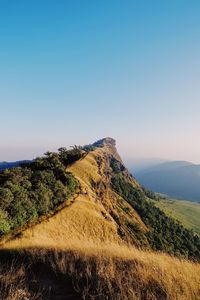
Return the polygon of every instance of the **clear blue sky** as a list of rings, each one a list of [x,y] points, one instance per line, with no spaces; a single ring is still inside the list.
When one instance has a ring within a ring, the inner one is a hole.
[[[0,6],[0,161],[30,158],[48,149],[55,149],[62,145],[85,144],[105,136],[111,136],[117,139],[122,156],[127,159],[134,157],[162,157],[172,159],[186,159],[200,163],[200,0],[176,0],[157,1],[81,0],[37,0],[31,1],[1,0]]]

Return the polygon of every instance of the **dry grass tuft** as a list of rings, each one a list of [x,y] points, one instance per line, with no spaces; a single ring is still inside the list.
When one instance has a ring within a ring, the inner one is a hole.
[[[4,265],[2,264],[0,268],[0,299],[3,300],[27,300],[31,299],[33,300],[37,300],[41,299],[42,295],[42,294],[37,291],[38,292],[31,292],[29,289],[29,283],[28,285],[26,274],[27,270],[27,266],[24,264],[20,265],[16,260],[12,260],[9,264],[8,262]]]

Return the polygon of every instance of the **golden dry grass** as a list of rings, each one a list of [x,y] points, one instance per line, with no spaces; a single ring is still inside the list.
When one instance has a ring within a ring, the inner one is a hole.
[[[11,248],[15,249],[19,248],[36,247],[53,247],[66,248],[72,243],[78,243],[82,244],[85,241],[93,241],[94,243],[105,242],[120,242],[120,238],[117,231],[117,225],[110,213],[113,212],[117,215],[119,214],[116,203],[118,196],[106,185],[108,180],[105,174],[106,164],[105,153],[109,153],[108,150],[102,149],[98,149],[88,155],[75,163],[68,169],[79,181],[81,185],[81,192],[71,204],[60,211],[52,217],[42,221],[42,222],[23,231],[20,236],[5,243],[1,248]],[[129,217],[133,219],[140,224],[142,229],[146,230],[145,226],[138,215],[132,207],[127,203],[130,209]],[[102,159],[101,165],[99,166],[96,159]],[[105,186],[101,187],[102,181]],[[121,212],[121,216],[123,217],[123,212]]]
[[[120,206],[120,198],[109,187],[107,174],[108,170],[108,156],[114,151],[105,147],[91,152],[87,156],[73,164],[68,170],[74,174],[81,184],[81,192],[72,203],[50,218],[22,232],[20,236],[5,243],[1,248],[9,250],[16,249],[20,251],[26,249],[31,253],[32,258],[42,260],[44,264],[50,266],[58,276],[63,275],[69,280],[73,280],[73,285],[83,299],[115,299],[169,300],[195,300],[200,299],[200,265],[168,256],[161,253],[145,252],[127,244],[133,240],[122,240],[118,233],[118,226],[112,214],[116,214],[119,218],[123,229],[123,217],[134,219],[144,231],[147,230],[145,226],[138,215],[128,203],[125,204],[129,209],[129,213],[125,215]],[[12,300],[24,299],[13,296]],[[136,187],[137,182],[130,178]],[[62,299],[68,299],[66,294]]]
[[[74,290],[81,297],[75,299],[97,299],[102,300],[106,299],[121,300],[195,300],[200,299],[200,265],[186,261],[177,259],[165,254],[141,251],[137,249],[115,244],[107,245],[96,245],[88,243],[81,245],[72,245],[72,249],[65,250],[53,249],[32,249],[26,250],[26,257],[31,256],[29,270],[34,262],[36,266],[38,262],[42,263],[42,268],[47,270],[52,270],[56,276],[64,278],[66,286],[72,285]],[[65,293],[58,299],[69,299]],[[41,290],[39,279],[37,283],[39,289]],[[28,288],[27,293],[32,293]],[[45,297],[40,299],[46,299]]]
[[[87,280],[92,286],[92,277],[96,277],[98,280],[100,285],[97,292],[102,294],[102,300],[103,298],[103,289],[101,285],[106,284],[107,286],[107,292],[112,299],[170,299],[185,300],[196,299],[200,299],[200,265],[195,264],[190,262],[173,258],[167,255],[141,251],[137,249],[124,247],[119,245],[100,245],[96,246],[88,245],[84,249],[73,250],[77,257],[81,258],[82,264],[87,268],[82,272],[86,272],[87,276]],[[65,270],[65,260],[57,261],[60,271]],[[87,297],[92,292],[89,288]],[[95,273],[91,272],[95,268]]]

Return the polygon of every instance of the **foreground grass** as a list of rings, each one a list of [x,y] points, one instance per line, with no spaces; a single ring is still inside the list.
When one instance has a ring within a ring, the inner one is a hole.
[[[191,229],[200,236],[200,204],[192,202],[179,200],[172,199],[168,199],[166,200],[154,201],[155,205],[165,212],[166,214],[182,223],[184,227]]]
[[[114,244],[112,245],[78,245],[78,244],[65,251],[57,249],[48,250],[40,249],[31,249],[24,251],[17,252],[9,251],[0,252],[1,258],[0,293],[3,300],[46,299],[44,300],[57,299],[97,299],[101,300],[105,299],[122,300],[126,299],[141,300],[151,300],[155,299],[164,300],[180,299],[185,300],[200,299],[200,265],[190,262],[171,257],[166,254],[147,252]]]

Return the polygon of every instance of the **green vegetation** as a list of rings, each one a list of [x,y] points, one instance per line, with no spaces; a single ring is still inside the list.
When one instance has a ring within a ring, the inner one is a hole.
[[[129,229],[131,234],[133,234],[136,239],[137,239],[137,242],[139,246],[144,248],[148,247],[148,242],[147,238],[145,234],[141,229],[140,225],[136,223],[133,221],[126,221],[126,225],[128,229]]]
[[[190,202],[191,201],[186,201],[171,199],[166,199],[164,200],[156,201],[154,202],[157,207],[158,207],[163,211],[169,216],[179,221],[185,227],[192,230],[199,235],[200,235],[200,203]]]
[[[114,173],[119,173],[124,171],[125,169],[124,165],[119,161],[113,157],[110,159],[110,166],[112,169]]]
[[[90,144],[88,145],[84,145],[86,146],[81,147],[81,149],[87,152],[90,152],[95,150],[96,148],[94,145]]]
[[[66,172],[66,166],[72,163],[82,157],[82,152],[77,146],[71,150],[67,150],[66,148],[60,148],[57,153],[47,152],[44,157],[35,159],[33,162],[21,165],[20,167],[4,170],[0,175],[0,237],[9,232],[24,225],[28,222],[35,220],[39,217],[46,215],[55,208],[74,194],[78,187],[78,183],[71,173]]]
[[[111,180],[112,184],[112,188],[131,205],[138,213],[143,221],[147,226],[150,230],[145,234],[152,249],[157,250],[163,251],[174,255],[181,256],[199,261],[200,261],[200,238],[196,235],[194,235],[192,231],[185,228],[179,223],[173,219],[169,217],[162,211],[157,207],[156,207],[152,201],[146,199],[143,193],[133,187],[133,186],[122,174],[113,172],[113,175]],[[138,227],[132,226],[132,229],[136,236],[140,233],[137,232],[140,230]]]
[[[145,188],[146,187],[142,187],[144,193],[146,197],[151,198],[149,199],[155,200],[166,199],[166,196],[162,195],[163,194],[156,193],[150,190]]]

